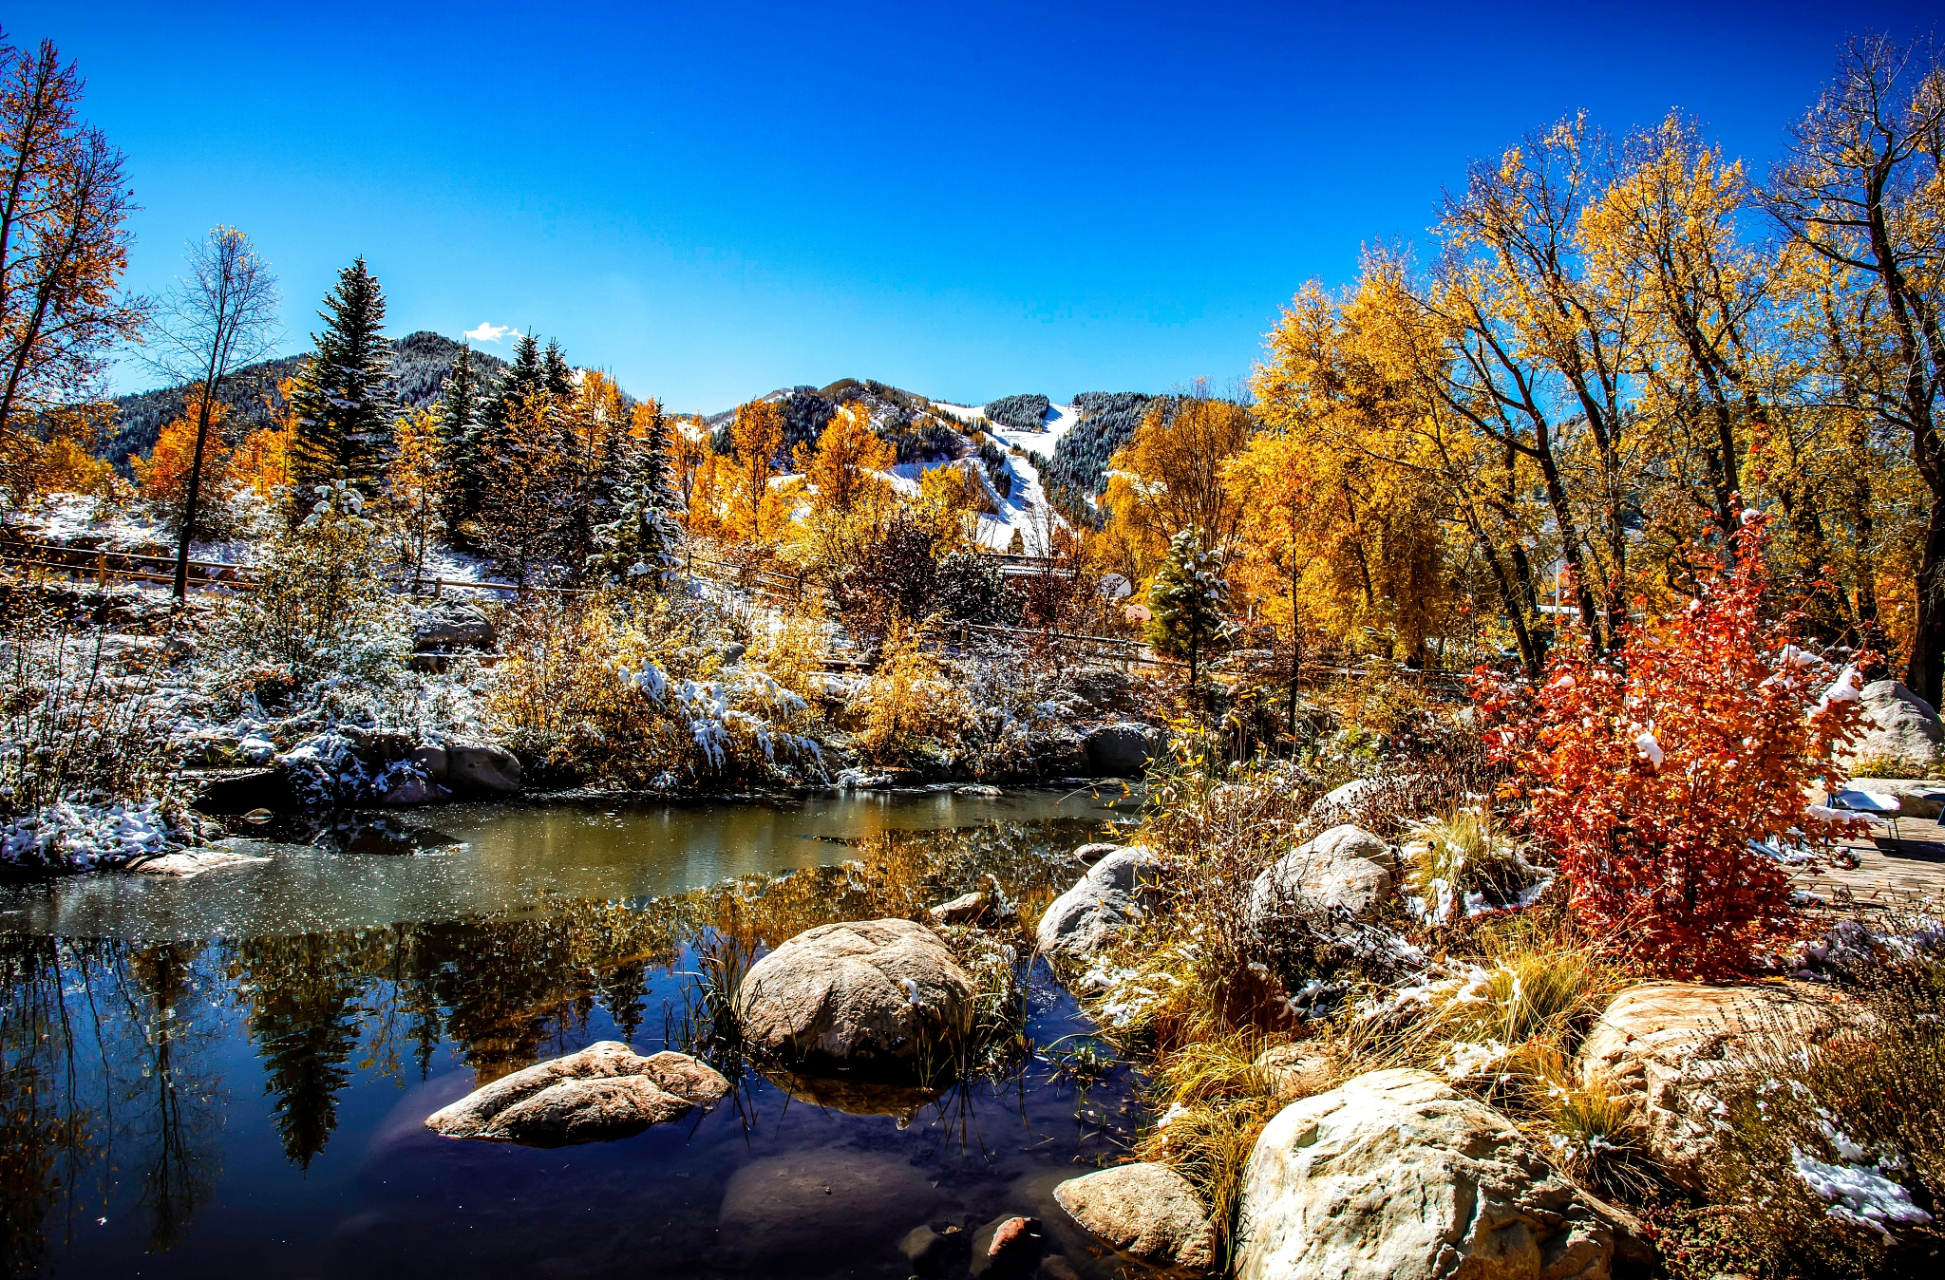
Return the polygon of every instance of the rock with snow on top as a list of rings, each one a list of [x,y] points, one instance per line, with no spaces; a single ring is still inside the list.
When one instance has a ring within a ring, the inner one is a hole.
[[[1583,1042],[1577,1065],[1586,1083],[1603,1082],[1638,1100],[1647,1129],[1649,1152],[1675,1183],[1695,1192],[1703,1188],[1703,1172],[1715,1150],[1717,1090],[1726,1077],[1774,1048],[1794,1046],[1824,1037],[1845,1023],[1846,1011],[1800,984],[1768,983],[1726,987],[1661,981],[1632,987],[1614,996]]]
[[[442,600],[419,611],[414,624],[413,647],[414,652],[448,652],[466,649],[491,649],[497,636],[493,624],[479,608],[454,601]]]

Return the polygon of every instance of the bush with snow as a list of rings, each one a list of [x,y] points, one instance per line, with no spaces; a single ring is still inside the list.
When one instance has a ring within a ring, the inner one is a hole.
[[[193,838],[172,781],[168,734],[176,696],[156,679],[152,650],[109,647],[101,634],[85,635],[67,614],[54,609],[18,612],[0,632],[0,667],[6,674],[0,705],[0,863],[30,868],[77,869],[116,863]]]
[[[749,661],[726,662],[728,639],[720,612],[707,600],[629,598],[618,593],[595,593],[586,597],[534,599],[517,614],[502,640],[509,657],[493,674],[486,716],[511,747],[546,776],[661,788],[823,778],[821,746],[807,733],[816,714],[809,701]]]

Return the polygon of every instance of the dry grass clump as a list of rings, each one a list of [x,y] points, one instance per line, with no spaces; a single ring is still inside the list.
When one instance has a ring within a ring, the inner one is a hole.
[[[1782,1033],[1760,1038],[1768,1044],[1722,1091],[1725,1116],[1717,1160],[1709,1166],[1710,1199],[1746,1212],[1766,1267],[1784,1276],[1935,1276],[1945,1241],[1945,1008],[1945,946],[1934,923],[1916,939],[1899,939],[1847,959],[1838,976],[1860,998],[1866,1018],[1837,1035],[1812,1042]]]
[[[171,762],[167,748],[169,709],[155,685],[146,656],[108,651],[100,633],[85,636],[66,612],[56,609],[25,609],[11,615],[0,630],[0,815],[35,813],[62,800],[96,804],[157,798],[168,789]]]
[[[1227,1258],[1232,1251],[1241,1190],[1248,1159],[1262,1130],[1287,1101],[1275,1076],[1255,1066],[1257,1059],[1275,1041],[1247,1029],[1185,1046],[1158,1064],[1149,1094],[1159,1113],[1156,1122],[1143,1136],[1134,1152],[1139,1159],[1169,1164],[1200,1189],[1218,1227],[1220,1255]]]
[[[1522,848],[1496,820],[1487,805],[1452,805],[1437,817],[1419,823],[1409,831],[1403,853],[1407,866],[1407,882],[1412,891],[1430,905],[1434,918],[1443,922],[1463,906],[1468,895],[1479,895],[1489,907],[1505,907],[1516,903],[1540,873],[1525,860]]]

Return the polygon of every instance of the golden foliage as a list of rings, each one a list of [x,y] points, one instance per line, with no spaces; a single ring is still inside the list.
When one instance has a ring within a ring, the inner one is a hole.
[[[880,473],[889,471],[896,459],[896,449],[872,430],[869,409],[859,402],[845,403],[819,435],[814,451],[799,443],[793,455],[811,490],[813,512],[848,516],[856,507],[882,505],[891,491]]]
[[[1096,540],[1096,554],[1103,564],[1136,583],[1146,582],[1166,556],[1170,538],[1184,527],[1202,528],[1205,547],[1226,558],[1236,534],[1242,509],[1221,480],[1224,462],[1245,447],[1256,425],[1250,409],[1230,401],[1194,395],[1154,403],[1130,440],[1110,461],[1108,482],[1101,501],[1109,523]]]

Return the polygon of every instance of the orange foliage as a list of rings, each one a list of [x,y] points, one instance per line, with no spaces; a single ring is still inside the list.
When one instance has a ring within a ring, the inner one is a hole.
[[[187,497],[188,483],[195,455],[198,419],[203,399],[199,392],[190,395],[182,416],[164,425],[148,458],[134,458],[131,463],[143,500],[179,518]],[[209,405],[209,418],[203,449],[199,504],[206,512],[214,509],[230,489],[230,452],[222,444],[222,428],[230,409],[219,400]]]
[[[1854,824],[1805,812],[1810,784],[1834,774],[1833,753],[1856,733],[1855,671],[1847,668],[1819,699],[1832,674],[1825,664],[1788,643],[1796,617],[1764,618],[1763,519],[1746,512],[1729,573],[1697,552],[1697,596],[1684,610],[1624,629],[1620,653],[1601,657],[1578,645],[1559,645],[1542,688],[1520,681],[1482,680],[1489,743],[1497,757],[1516,766],[1531,805],[1526,824],[1560,859],[1575,914],[1593,931],[1670,973],[1714,978],[1748,970],[1761,951],[1794,933],[1790,877],[1774,858],[1751,848],[1750,841],[1790,841],[1794,830],[1826,836],[1855,830]]]

